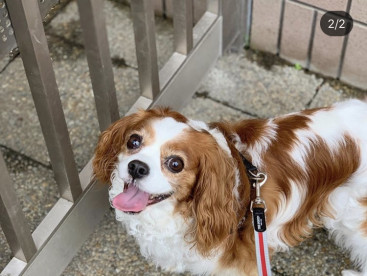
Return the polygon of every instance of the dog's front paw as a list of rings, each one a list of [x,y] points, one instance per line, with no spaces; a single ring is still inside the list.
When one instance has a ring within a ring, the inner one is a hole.
[[[342,276],[363,276],[362,273],[352,270],[343,270],[342,272]]]

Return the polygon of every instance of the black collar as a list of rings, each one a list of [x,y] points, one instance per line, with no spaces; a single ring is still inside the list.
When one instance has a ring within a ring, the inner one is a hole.
[[[254,183],[254,178],[257,174],[259,172],[258,168],[254,165],[239,151],[238,152],[246,169],[246,171],[249,182],[251,189],[255,188],[254,187],[253,185]],[[238,231],[242,231],[244,223],[247,218],[247,213],[250,206],[246,206],[246,211],[245,213],[239,222],[238,227]]]
[[[257,174],[258,170],[258,168],[254,165],[240,152],[239,151],[239,155],[240,155],[244,165],[246,169],[246,172],[248,176],[251,187],[252,187],[252,181],[251,181],[256,174]]]

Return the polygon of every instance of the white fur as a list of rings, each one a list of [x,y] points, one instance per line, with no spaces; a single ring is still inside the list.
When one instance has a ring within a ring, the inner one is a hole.
[[[360,231],[360,227],[365,220],[366,222],[366,208],[361,206],[359,202],[360,199],[367,196],[367,174],[366,167],[361,167],[346,184],[338,188],[330,195],[329,200],[335,212],[335,218],[333,219],[325,217],[323,220],[326,228],[330,231],[330,235],[334,238],[337,244],[351,252],[351,258],[361,269],[365,273],[361,275],[367,275],[367,238],[366,234]]]
[[[209,127],[206,123],[202,121],[194,120],[190,119],[187,124],[194,129],[198,131],[204,131],[202,130],[209,131]]]
[[[301,167],[306,174],[306,168],[307,167],[306,160],[307,158],[312,146],[312,142],[317,140],[317,136],[314,132],[307,130],[302,129],[297,131],[296,132],[296,136],[299,142],[295,143],[291,152],[291,156],[296,163]]]
[[[282,227],[293,218],[301,206],[305,198],[306,192],[301,188],[302,186],[292,181],[290,183],[291,187],[291,191],[290,196],[287,202],[284,196],[281,199],[281,203],[278,212],[275,217],[272,221],[272,223],[267,226],[268,238],[268,242],[270,247],[271,247],[277,251],[284,251],[288,250],[289,246],[284,242],[284,239],[281,234]]]
[[[116,219],[124,224],[129,234],[135,237],[140,249],[142,255],[164,269],[170,271],[180,272],[189,271],[195,274],[203,274],[213,272],[216,268],[218,255],[212,259],[208,258],[203,258],[190,244],[186,243],[184,236],[188,226],[181,216],[173,214],[174,206],[174,199],[167,199],[157,204],[147,207],[150,209],[134,216],[115,209]],[[123,191],[123,181],[119,179],[115,171],[111,180],[112,185],[109,194],[110,200]]]

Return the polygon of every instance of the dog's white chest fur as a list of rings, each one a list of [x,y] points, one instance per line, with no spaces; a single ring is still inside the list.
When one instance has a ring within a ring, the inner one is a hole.
[[[219,256],[218,254],[210,258],[204,258],[189,244],[185,240],[185,233],[187,229],[187,224],[180,215],[174,213],[174,206],[171,198],[149,207],[149,212],[142,212],[136,215],[127,214],[115,208],[116,219],[122,222],[129,234],[135,237],[140,249],[142,255],[164,269],[170,271],[180,272],[189,271],[194,274],[204,275],[210,271],[215,271]],[[123,191],[123,183],[115,174],[112,178],[112,185],[109,192],[110,199],[114,198],[115,196]]]

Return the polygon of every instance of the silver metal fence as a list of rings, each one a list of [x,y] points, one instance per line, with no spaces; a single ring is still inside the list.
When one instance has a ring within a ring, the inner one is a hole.
[[[14,256],[0,275],[60,275],[80,247],[102,218],[109,205],[107,198],[107,186],[92,179],[91,159],[79,175],[77,170],[53,69],[43,25],[38,0],[8,0],[7,4],[16,39],[29,83],[61,197],[33,233],[31,233],[19,204],[2,156],[0,154],[0,223]],[[173,1],[174,40],[175,51],[161,70],[158,69],[154,24],[154,15],[151,0],[134,0],[130,2],[134,28],[141,95],[128,113],[134,112],[138,108],[149,108],[159,105],[170,106],[176,109],[182,108],[196,90],[200,82],[217,59],[222,54],[223,22],[220,0],[207,0],[207,9],[199,21],[193,25],[193,0]],[[85,47],[97,111],[99,126],[101,131],[119,117],[111,59],[109,50],[103,10],[103,0],[78,0],[78,4]]]

